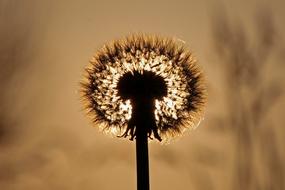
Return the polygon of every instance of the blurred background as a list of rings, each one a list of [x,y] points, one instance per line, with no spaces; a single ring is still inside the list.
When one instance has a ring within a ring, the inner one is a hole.
[[[156,190],[183,190],[187,189],[206,190],[285,190],[285,120],[284,115],[285,97],[284,86],[285,34],[284,13],[285,1],[236,0],[168,1],[146,1],[46,0],[0,0],[0,175],[0,189],[7,190],[89,190],[93,189],[104,190],[130,190],[136,188],[135,151],[135,144],[125,139],[107,137],[99,132],[84,115],[78,91],[84,68],[95,51],[106,42],[134,32],[144,32],[172,36],[184,40],[199,61],[200,66],[206,74],[209,98],[204,120],[196,130],[189,132],[181,138],[168,145],[161,145],[155,142],[150,144],[150,163],[151,189]]]

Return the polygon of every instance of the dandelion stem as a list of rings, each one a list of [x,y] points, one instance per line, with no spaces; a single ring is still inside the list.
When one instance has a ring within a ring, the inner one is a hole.
[[[148,137],[147,132],[145,127],[141,126],[137,126],[136,146],[136,150],[137,170],[137,190],[149,190],[149,167],[148,148]]]

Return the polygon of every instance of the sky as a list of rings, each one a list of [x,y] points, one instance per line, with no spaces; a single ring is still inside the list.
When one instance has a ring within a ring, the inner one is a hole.
[[[35,1],[0,0],[0,95],[0,188],[7,190],[43,190],[48,189],[89,190],[93,189],[108,190],[112,189],[123,190],[136,188],[135,143],[126,139],[112,138],[99,132],[85,115],[80,99],[79,86],[85,67],[92,56],[103,44],[135,32],[143,32],[175,37],[183,40],[196,57],[206,76],[208,96],[205,118],[196,130],[188,132],[168,145],[151,142],[149,146],[151,189],[161,190],[208,189],[282,189],[285,185],[283,181],[285,174],[285,154],[282,148],[285,142],[284,118],[282,112],[284,106],[284,41],[285,33],[284,16],[284,1],[279,0],[269,1],[250,0],[244,1],[231,0],[203,1],[184,0],[168,1],[147,1],[50,0]],[[250,105],[259,105],[259,101],[265,107],[262,113],[260,106],[252,111]],[[264,30],[266,35],[261,44],[258,40]],[[239,74],[247,67],[253,69],[243,75]],[[242,65],[235,68],[240,69],[232,73],[235,62]],[[253,86],[247,85],[256,79]],[[254,77],[260,70],[261,74]]]

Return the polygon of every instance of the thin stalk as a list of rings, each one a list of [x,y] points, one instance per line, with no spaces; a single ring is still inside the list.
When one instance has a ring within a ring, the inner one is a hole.
[[[148,148],[148,136],[146,131],[144,127],[143,126],[139,126],[137,127],[136,146],[136,151],[137,171],[137,190],[149,190],[149,167]]]

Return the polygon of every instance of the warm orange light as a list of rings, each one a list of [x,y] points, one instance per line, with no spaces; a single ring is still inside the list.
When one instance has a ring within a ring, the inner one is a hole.
[[[182,44],[172,39],[158,37],[156,36],[134,35],[121,40],[119,40],[105,46],[97,52],[90,62],[89,70],[87,69],[86,82],[83,83],[83,94],[86,100],[87,106],[96,123],[100,125],[103,131],[116,135],[122,135],[126,129],[127,123],[131,118],[132,108],[130,100],[124,101],[118,94],[117,85],[120,78],[126,73],[131,72],[138,72],[142,74],[146,71],[150,71],[163,78],[167,86],[167,95],[161,100],[155,100],[155,121],[158,128],[158,133],[162,136],[164,141],[183,132],[187,128],[195,128],[199,123],[203,117],[203,109],[205,101],[205,92],[203,82],[203,77],[200,71],[196,66],[196,62],[189,51],[186,51]]]

